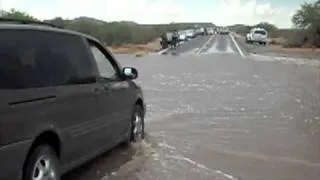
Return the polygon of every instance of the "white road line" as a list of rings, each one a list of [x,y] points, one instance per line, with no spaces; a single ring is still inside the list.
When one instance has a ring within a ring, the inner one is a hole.
[[[234,38],[233,35],[229,34],[229,36],[230,36],[238,51],[242,57],[243,59],[245,56],[238,44]]]
[[[218,174],[219,174],[231,180],[238,180],[238,179],[231,175],[223,172],[219,170],[214,171]]]
[[[177,154],[175,155],[166,155],[168,158],[173,159],[180,161],[184,161],[192,165],[196,166],[196,167],[207,171],[214,174],[218,174],[230,180],[239,180],[239,179],[229,174],[217,169],[214,170],[210,168],[187,157]],[[164,144],[166,145],[161,147],[172,149],[176,149],[175,147],[167,144]]]
[[[192,49],[192,50],[185,53],[186,54],[197,54],[197,53],[199,49],[200,48],[194,48],[196,49]]]
[[[227,41],[227,45],[226,52],[229,53],[236,53],[232,47],[231,45],[232,43],[228,37]]]
[[[206,48],[206,47],[214,37],[214,35],[213,35],[207,40],[209,41],[206,41],[202,47],[201,47],[197,53],[199,55],[204,48]]]
[[[164,49],[158,52],[159,55],[160,53],[160,55],[164,53],[169,50],[169,48],[165,48],[167,49]]]
[[[182,161],[180,160],[185,161],[197,167],[198,168],[199,168],[203,169],[212,173],[215,173],[220,175],[230,180],[238,180],[237,178],[229,174],[225,173],[220,170],[213,170],[209,168],[204,165],[194,161],[184,156],[178,155],[172,155],[167,157],[170,157],[168,158],[175,159],[180,161]]]

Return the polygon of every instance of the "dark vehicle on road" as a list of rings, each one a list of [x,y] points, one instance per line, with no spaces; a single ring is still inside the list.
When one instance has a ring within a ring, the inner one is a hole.
[[[133,80],[139,75],[135,68],[126,67],[122,68],[111,53],[101,45],[99,41],[90,36],[76,32],[50,26],[39,22],[7,20],[1,19],[0,28],[0,144],[0,180],[25,180],[60,179],[61,175],[120,143],[127,143],[139,141],[144,138],[144,125],[145,105],[142,90]]]
[[[166,33],[161,35],[160,46],[161,44],[161,49],[165,49],[168,48],[172,49],[176,48],[179,44],[179,36],[180,36],[177,30],[176,30],[172,32],[168,32]]]
[[[160,39],[160,41],[161,49],[165,49],[168,48],[170,43],[168,39],[167,34],[161,34]]]
[[[193,29],[188,29],[186,32],[186,34],[187,38],[191,39],[195,38],[196,34],[195,35],[195,30]]]

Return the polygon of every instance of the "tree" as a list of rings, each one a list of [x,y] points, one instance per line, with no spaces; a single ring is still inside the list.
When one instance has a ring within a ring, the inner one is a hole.
[[[296,12],[292,18],[292,21],[297,28],[301,29],[306,30],[312,34],[313,36],[313,44],[320,47],[320,1],[313,3],[305,3],[301,5],[300,9],[296,11]]]
[[[130,44],[134,43],[137,44],[146,43],[153,40],[158,37],[161,33],[169,31],[175,29],[183,29],[192,27],[197,23],[180,23],[156,25],[152,24],[148,25],[141,25],[134,22],[127,21],[115,22],[107,22],[100,20],[88,17],[79,17],[71,20],[65,19],[61,17],[57,17],[49,20],[45,20],[42,22],[50,23],[66,29],[69,29],[84,33],[91,35],[95,37],[106,44],[111,45],[115,45]],[[19,11],[14,9],[7,11],[0,11],[0,17],[21,20],[25,20],[40,21],[34,17],[24,12]]]
[[[60,17],[57,17],[51,20],[46,20],[44,21],[55,25],[61,27],[65,27],[70,23],[69,20],[64,20],[64,19]]]
[[[20,20],[28,20],[39,21],[36,18],[23,12],[15,10],[16,9],[10,9],[10,11],[2,11],[0,17],[3,18],[17,19]]]
[[[263,29],[267,30],[269,35],[273,37],[277,36],[278,34],[278,28],[274,25],[267,22],[261,22],[254,27],[256,27],[265,28]]]

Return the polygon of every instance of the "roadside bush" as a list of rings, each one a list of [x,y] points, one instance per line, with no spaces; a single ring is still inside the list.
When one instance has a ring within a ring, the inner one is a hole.
[[[284,47],[289,48],[309,48],[320,47],[320,39],[315,36],[310,30],[290,30],[290,32],[287,31],[286,35],[284,35],[284,38],[287,40],[285,44],[284,43]]]
[[[273,45],[278,45],[277,41],[275,39],[271,39],[268,43],[268,44]]]
[[[303,45],[307,44],[311,44],[316,47],[320,47],[320,1],[316,1],[318,2],[303,3],[300,8],[296,11],[292,18],[292,21],[296,27],[297,28],[301,30],[305,31],[308,33],[303,39]]]
[[[44,20],[44,22],[48,22],[63,28],[77,31],[91,35],[95,37],[101,41],[106,45],[111,46],[118,46],[124,44],[145,44],[151,41],[160,36],[160,34],[166,32],[177,29],[177,30],[186,29],[192,27],[197,24],[204,25],[213,24],[209,23],[175,23],[159,25],[143,25],[128,21],[112,22],[107,22],[100,20],[92,18],[86,17],[81,17],[70,20],[61,18],[62,17],[57,17],[50,20]],[[12,9],[9,11],[0,11],[0,17],[7,18],[40,21],[36,18],[31,16],[26,13]]]
[[[284,45],[286,43],[286,39],[282,37],[277,37],[279,38],[273,38],[269,39],[269,44],[274,45]]]

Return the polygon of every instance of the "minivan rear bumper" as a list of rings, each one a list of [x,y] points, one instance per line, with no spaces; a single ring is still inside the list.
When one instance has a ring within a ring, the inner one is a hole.
[[[20,180],[22,179],[22,175],[23,165],[32,141],[30,140],[25,140],[27,141],[23,141],[3,146],[0,146],[0,179],[3,180]]]

